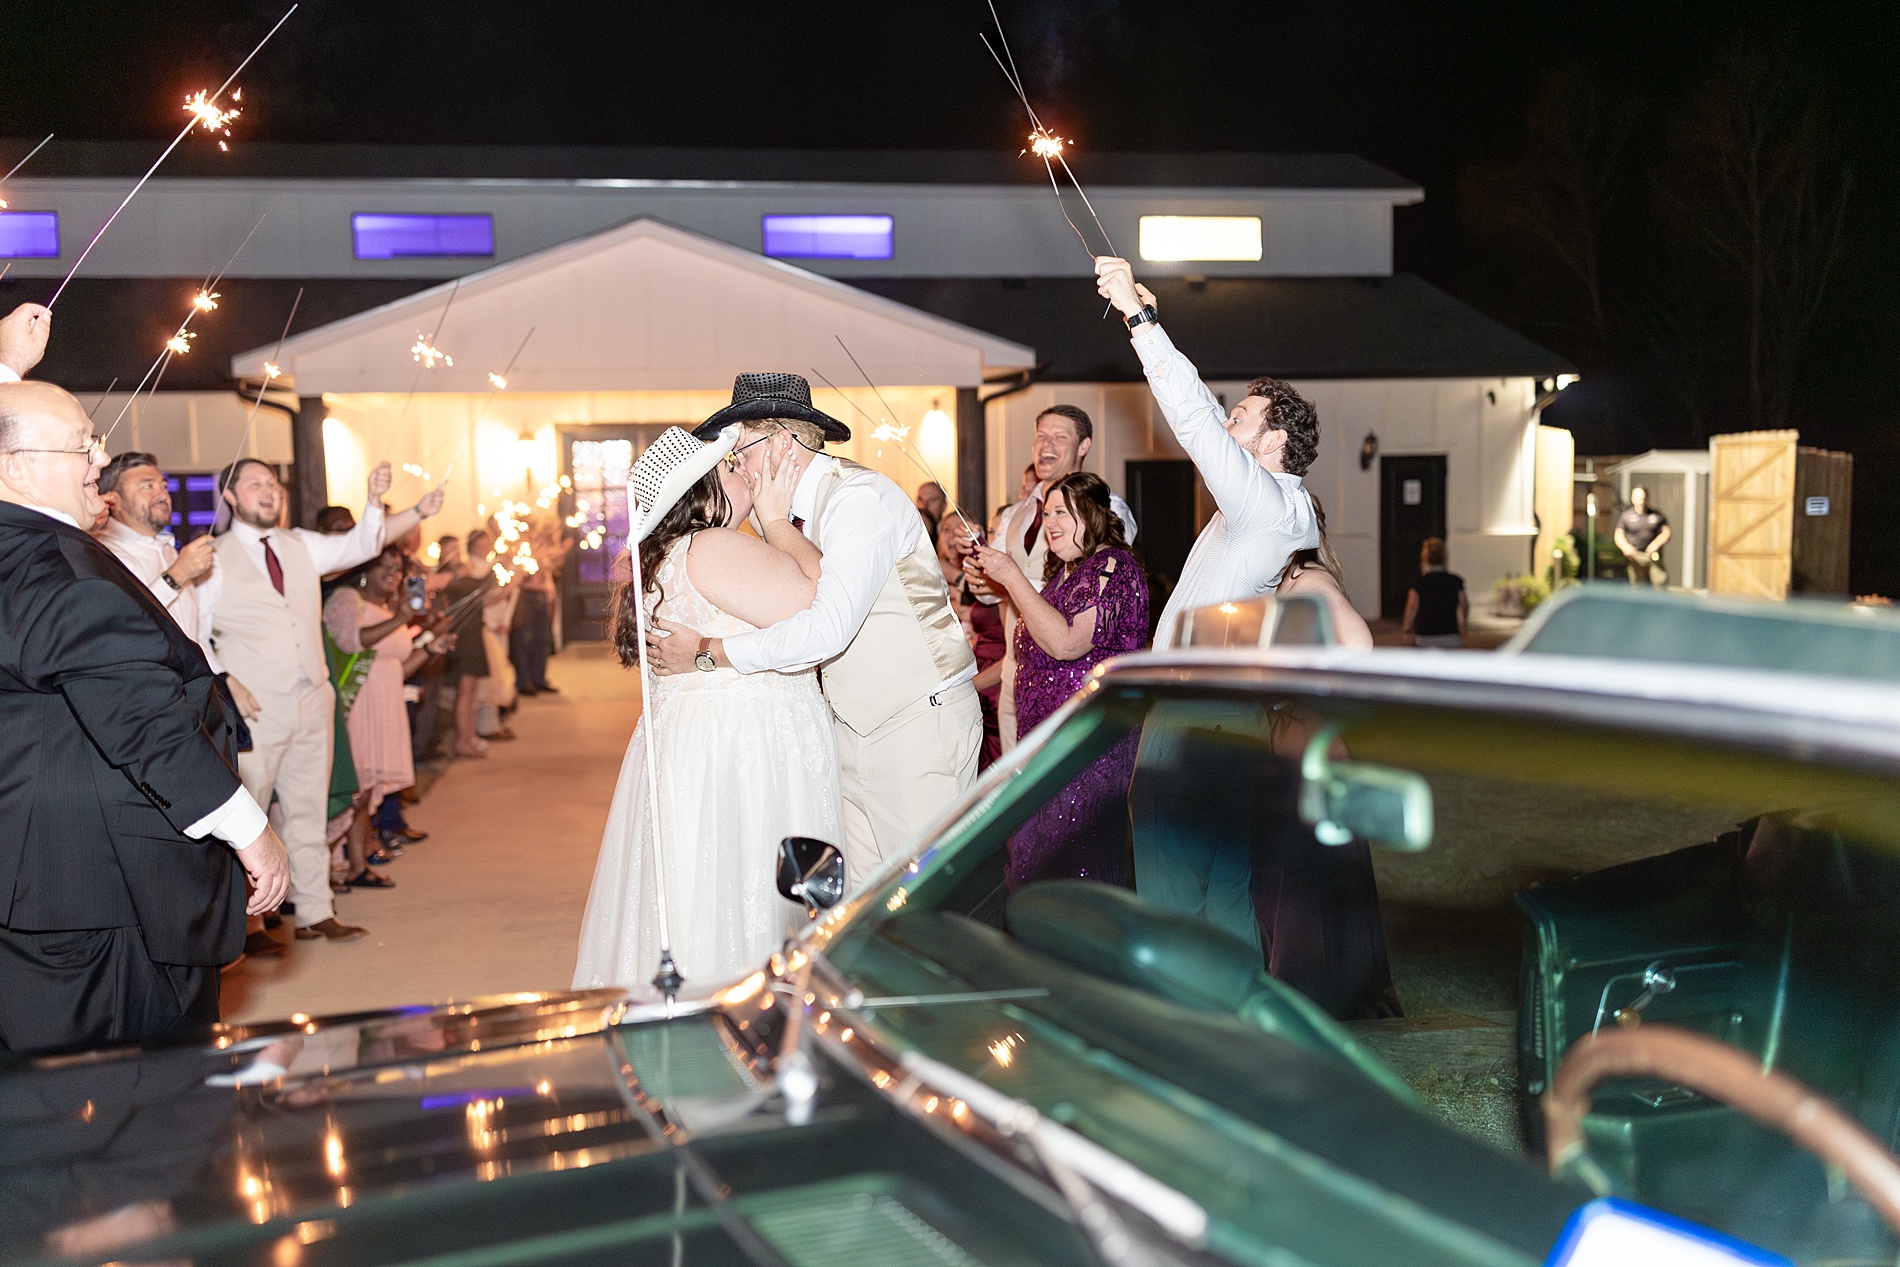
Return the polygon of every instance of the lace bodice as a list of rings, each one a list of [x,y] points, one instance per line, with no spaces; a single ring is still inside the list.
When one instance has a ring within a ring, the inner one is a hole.
[[[688,573],[686,557],[692,538],[687,536],[672,544],[655,572],[661,598],[648,594],[647,607],[650,619],[655,613],[672,622],[696,629],[706,637],[721,638],[754,631],[757,627],[718,608],[695,587]],[[811,672],[788,674],[771,672],[747,675],[725,666],[710,673],[698,672],[658,678],[657,693],[662,696],[684,691],[720,688],[735,688],[775,692],[783,689],[816,690],[815,677]]]

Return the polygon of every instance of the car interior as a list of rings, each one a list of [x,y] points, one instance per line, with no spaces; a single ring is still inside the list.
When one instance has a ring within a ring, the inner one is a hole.
[[[1677,1026],[1721,1042],[1829,1097],[1890,1150],[1900,1141],[1900,879],[1889,827],[1899,791],[1883,778],[1701,741],[1497,714],[1322,700],[1139,696],[1085,710],[937,851],[956,863],[911,881],[909,901],[986,925],[1046,960],[1283,1038],[1357,1073],[1365,1083],[1499,1150],[1543,1164],[1545,1095],[1571,1047],[1588,1034]],[[1607,1077],[1593,1092],[1571,1176],[1810,1262],[1892,1261],[1896,1244],[1876,1212],[1828,1164],[1784,1134],[1667,1076]],[[1127,813],[1085,816],[1077,830],[1117,832],[1132,861],[1133,889],[1063,877],[1005,884],[1010,836],[1134,728],[1144,731],[1128,779]],[[1184,859],[1208,881],[1196,906],[1156,867],[1157,854]],[[1427,798],[1428,843],[1400,823],[1400,794]],[[1223,872],[1252,876],[1220,892]]]

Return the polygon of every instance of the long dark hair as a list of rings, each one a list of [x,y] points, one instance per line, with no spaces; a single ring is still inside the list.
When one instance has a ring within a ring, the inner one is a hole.
[[[720,478],[720,469],[717,464],[705,474],[664,514],[652,532],[638,545],[640,567],[646,590],[659,595],[655,608],[665,597],[655,575],[673,542],[707,528],[728,526],[733,513]],[[628,579],[617,588],[613,605],[612,640],[619,659],[624,667],[636,667],[639,658],[638,605],[642,600]]]
[[[1276,588],[1307,567],[1318,567],[1327,572],[1343,590],[1345,583],[1343,568],[1327,537],[1326,518],[1323,506],[1318,496],[1311,496],[1319,541],[1318,547],[1293,552],[1275,583]]]
[[[1060,479],[1044,494],[1044,501],[1058,491],[1063,493],[1066,507],[1081,529],[1081,553],[1076,561],[1078,565],[1102,548],[1128,549],[1123,523],[1112,507],[1109,487],[1100,477],[1086,471],[1078,471]],[[1056,577],[1066,564],[1053,550],[1047,550],[1044,583]]]

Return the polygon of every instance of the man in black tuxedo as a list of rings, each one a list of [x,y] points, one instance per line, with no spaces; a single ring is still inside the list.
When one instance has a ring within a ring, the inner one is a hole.
[[[95,481],[106,456],[77,400],[49,383],[0,383],[0,1048],[22,1051],[147,1038],[203,1027],[218,1020],[219,967],[237,957],[244,943],[245,871],[256,888],[248,908],[257,913],[280,904],[289,879],[286,852],[236,774],[232,734],[203,654],[115,557],[84,530],[103,509]]]

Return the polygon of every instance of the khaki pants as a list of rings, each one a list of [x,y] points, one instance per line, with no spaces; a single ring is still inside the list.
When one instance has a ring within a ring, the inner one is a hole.
[[[335,694],[327,680],[321,683],[300,682],[285,694],[252,686],[260,706],[260,716],[250,722],[253,750],[239,754],[239,772],[244,785],[260,806],[270,809],[273,791],[279,802],[271,817],[288,851],[291,875],[290,898],[296,905],[295,925],[305,928],[332,917],[334,909],[329,880],[329,850],[325,841],[334,729]]]
[[[982,719],[977,693],[967,682],[911,704],[864,736],[834,718],[839,754],[848,887],[855,892],[886,860],[901,855],[956,798],[974,785],[982,741]]]

